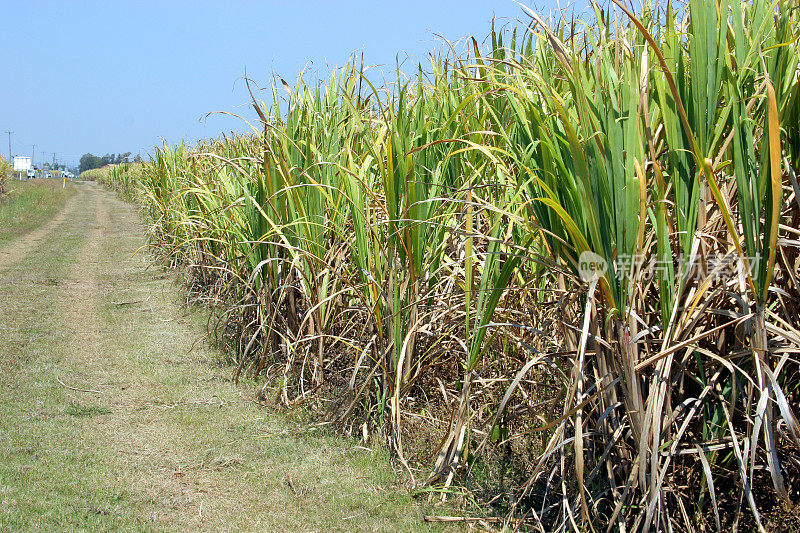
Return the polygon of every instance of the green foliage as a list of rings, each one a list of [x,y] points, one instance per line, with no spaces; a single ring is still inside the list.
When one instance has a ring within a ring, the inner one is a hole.
[[[0,156],[0,198],[4,196],[6,193],[7,182],[12,178],[12,171],[13,167],[11,163],[6,159],[2,156]]]
[[[93,181],[104,182],[102,181],[107,180],[110,174],[110,168],[106,167],[102,167],[100,168],[95,168],[84,171],[80,174],[80,178],[84,180]]]
[[[324,85],[273,86],[271,103],[252,100],[259,122],[250,135],[233,135],[192,148],[163,146],[134,182],[153,223],[153,242],[167,259],[193,268],[197,290],[231,304],[220,323],[237,351],[241,369],[281,376],[280,398],[287,404],[307,400],[308,391],[329,382],[342,384],[333,419],[347,426],[384,431],[403,460],[405,427],[413,416],[432,419],[418,399],[442,396],[449,411],[429,481],[452,482],[455,471],[466,476],[501,421],[511,440],[535,434],[541,447],[514,501],[535,503],[541,523],[650,530],[690,526],[686,520],[713,521],[718,529],[745,504],[758,528],[769,497],[787,500],[786,457],[800,446],[800,430],[791,406],[796,405],[800,368],[788,354],[800,351],[797,224],[798,98],[798,2],[690,2],[682,10],[648,5],[638,16],[621,7],[616,17],[598,7],[590,23],[560,19],[551,27],[530,10],[531,26],[492,32],[492,49],[484,56],[475,40],[470,54],[432,56],[430,69],[388,88],[375,88],[354,64],[333,72]],[[769,472],[773,493],[753,491],[757,466]],[[589,276],[580,267],[587,252],[608,266]],[[714,491],[720,484],[737,488],[733,499]],[[547,384],[559,392],[542,401],[538,390]]]
[[[97,169],[107,165],[118,165],[130,161],[131,152],[124,152],[126,153],[114,154],[107,154],[101,157],[89,153],[85,154],[80,158],[79,167],[79,172],[82,173],[88,170]],[[141,162],[141,158],[137,156],[135,157],[136,162]]]
[[[25,180],[11,182],[7,196],[0,201],[0,246],[31,231],[56,215],[64,206],[68,198],[76,192],[70,187],[62,188],[61,183],[54,180]]]

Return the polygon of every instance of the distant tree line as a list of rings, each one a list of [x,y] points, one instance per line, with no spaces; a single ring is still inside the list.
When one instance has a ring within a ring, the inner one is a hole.
[[[126,161],[130,161],[141,162],[141,157],[138,155],[133,158],[130,158],[132,152],[124,152],[126,153],[114,154],[107,154],[103,156],[96,156],[90,153],[84,154],[80,159],[79,171],[82,172],[92,169],[100,168],[107,165],[114,164],[119,164]]]

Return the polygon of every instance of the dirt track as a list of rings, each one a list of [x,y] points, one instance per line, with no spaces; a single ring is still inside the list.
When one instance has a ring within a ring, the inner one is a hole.
[[[203,343],[202,319],[180,305],[180,291],[169,275],[137,251],[144,245],[143,227],[135,210],[95,184],[77,184],[78,190],[57,218],[0,250],[0,481],[0,530],[38,529],[231,530],[424,530],[419,508],[395,485],[397,479],[383,455],[337,438],[294,437],[283,419],[252,403],[252,387],[233,385],[228,367],[219,364],[219,356]]]

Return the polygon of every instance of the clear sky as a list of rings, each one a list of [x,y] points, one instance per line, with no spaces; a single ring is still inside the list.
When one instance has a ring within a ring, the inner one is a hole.
[[[243,113],[251,118],[247,92],[241,78],[245,74],[266,87],[275,71],[291,83],[305,65],[323,77],[329,68],[344,64],[353,51],[363,51],[368,64],[394,65],[396,55],[424,60],[428,52],[438,46],[437,32],[452,40],[474,34],[480,42],[487,37],[493,14],[500,23],[527,16],[513,0],[290,1],[144,1],[4,0],[0,6],[3,16],[0,44],[5,66],[0,83],[0,153],[8,155],[8,130],[15,132],[11,135],[13,155],[30,155],[34,143],[36,164],[52,161],[54,152],[59,162],[75,165],[83,153],[146,153],[164,137],[169,143],[216,136],[222,131],[247,129],[239,120],[219,115],[203,118],[212,111]],[[522,0],[544,14],[556,5],[554,0]]]

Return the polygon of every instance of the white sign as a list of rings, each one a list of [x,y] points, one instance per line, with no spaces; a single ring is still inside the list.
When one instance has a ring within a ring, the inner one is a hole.
[[[14,171],[26,171],[31,169],[31,157],[25,157],[15,156],[14,159],[14,168],[13,166]]]

